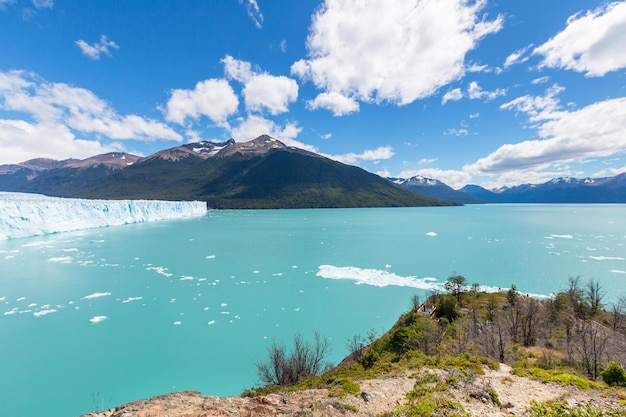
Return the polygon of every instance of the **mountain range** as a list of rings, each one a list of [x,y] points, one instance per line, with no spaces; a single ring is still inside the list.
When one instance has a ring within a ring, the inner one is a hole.
[[[186,144],[144,157],[123,153],[107,153],[82,160],[72,159],[60,161],[48,159],[35,159],[18,164],[0,165],[0,190],[7,191],[37,193],[51,196],[102,199],[202,200],[207,202],[210,208],[299,208],[429,206],[456,204],[420,195],[357,167],[344,164],[305,150],[287,146],[274,138],[264,135],[248,142],[238,143],[231,139],[225,142],[202,142]]]
[[[626,203],[626,172],[616,176],[601,178],[556,178],[541,184],[527,184],[490,190],[477,185],[467,185],[457,191],[437,180],[418,176],[407,179],[389,178],[392,182],[429,197],[467,204],[476,203]]]

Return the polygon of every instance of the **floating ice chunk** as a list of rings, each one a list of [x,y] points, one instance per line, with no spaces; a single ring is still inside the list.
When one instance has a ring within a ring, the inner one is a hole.
[[[66,263],[71,263],[72,259],[72,257],[68,256],[63,256],[61,257],[52,257],[48,259],[49,262]]]
[[[410,287],[422,289],[442,289],[441,284],[433,283],[428,279],[420,279],[412,276],[404,277],[386,271],[373,269],[364,269],[356,267],[340,267],[329,265],[322,265],[318,267],[317,276],[329,279],[345,279],[357,281],[354,284],[365,284],[379,287],[383,287],[391,285],[396,286]]]
[[[550,239],[555,239],[553,238],[562,239],[573,239],[574,237],[573,235],[569,234],[557,235],[559,234],[553,234],[545,238]]]
[[[231,313],[227,311],[223,311],[221,312],[220,313],[220,314],[225,315],[230,315]]]
[[[26,299],[26,297],[20,297],[15,300],[17,301],[22,301]]]
[[[140,300],[144,297],[139,296],[141,297],[130,297],[123,300],[122,299],[122,303],[127,303],[138,300]]]
[[[43,316],[49,314],[57,312],[59,310],[53,309],[47,309],[43,310],[40,310],[33,313],[34,316],[37,317]]]
[[[19,309],[16,307],[14,307],[14,308],[10,310],[3,313],[3,315],[12,315],[18,312]]]
[[[109,292],[97,292],[83,297],[80,299],[91,299],[98,298],[102,297],[109,296],[112,294]]]
[[[182,281],[189,281],[194,280],[194,277],[190,276],[183,276],[179,279]]]
[[[225,303],[221,303],[220,307],[221,305],[221,307],[225,307],[229,304]]]
[[[181,325],[182,322],[180,321],[176,321],[172,324],[177,325]]]
[[[560,256],[561,254],[557,252],[549,252],[549,255],[553,255]]]
[[[168,277],[172,277],[170,276],[174,275],[168,272],[168,268],[164,267],[154,267],[150,266],[152,267],[148,267],[145,269],[149,271],[151,270],[157,272],[155,273]]]
[[[432,237],[437,236],[437,233],[435,232],[427,232],[426,234],[427,236],[431,236]]]
[[[206,324],[211,325],[215,324],[215,320],[212,320],[210,321]]]
[[[208,255],[204,258],[209,259],[215,259],[216,256],[214,255]]]
[[[626,271],[620,270],[612,270],[609,272],[613,273],[622,274],[626,274]]]
[[[608,260],[622,260],[620,261],[626,260],[626,258],[622,257],[616,257],[598,256],[589,256],[590,259],[599,260],[599,261]]]
[[[99,323],[103,321],[108,319],[108,317],[106,316],[95,316],[89,320],[92,323]]]

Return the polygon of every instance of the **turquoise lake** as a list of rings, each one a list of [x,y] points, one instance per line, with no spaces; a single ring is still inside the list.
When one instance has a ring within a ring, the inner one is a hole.
[[[543,296],[566,288],[569,276],[598,280],[605,291],[607,304],[626,292],[626,205],[471,205],[466,207],[239,211],[210,211],[202,218],[127,225],[0,241],[0,407],[5,415],[19,417],[67,417],[109,408],[130,401],[179,390],[196,390],[208,395],[235,395],[257,383],[255,363],[264,359],[267,347],[274,341],[289,341],[297,331],[308,339],[315,330],[332,340],[332,363],[346,357],[345,341],[353,335],[386,331],[408,307],[411,294],[426,294],[455,272],[490,289],[516,287],[523,292]]]

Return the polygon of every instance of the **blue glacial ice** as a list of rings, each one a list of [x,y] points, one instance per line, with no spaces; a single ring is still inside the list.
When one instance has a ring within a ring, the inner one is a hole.
[[[36,194],[0,192],[0,239],[15,238],[106,226],[162,220],[205,216],[207,211],[206,203],[198,201],[117,200],[92,200],[49,197]]]

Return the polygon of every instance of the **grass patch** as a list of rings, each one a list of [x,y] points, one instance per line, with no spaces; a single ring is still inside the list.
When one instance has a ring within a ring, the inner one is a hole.
[[[525,368],[519,367],[513,369],[512,374],[522,377],[530,377],[543,383],[556,382],[564,386],[569,385],[577,387],[584,390],[599,389],[605,389],[608,387],[603,383],[599,383],[563,370],[551,369],[553,370],[547,370],[540,368]]]

